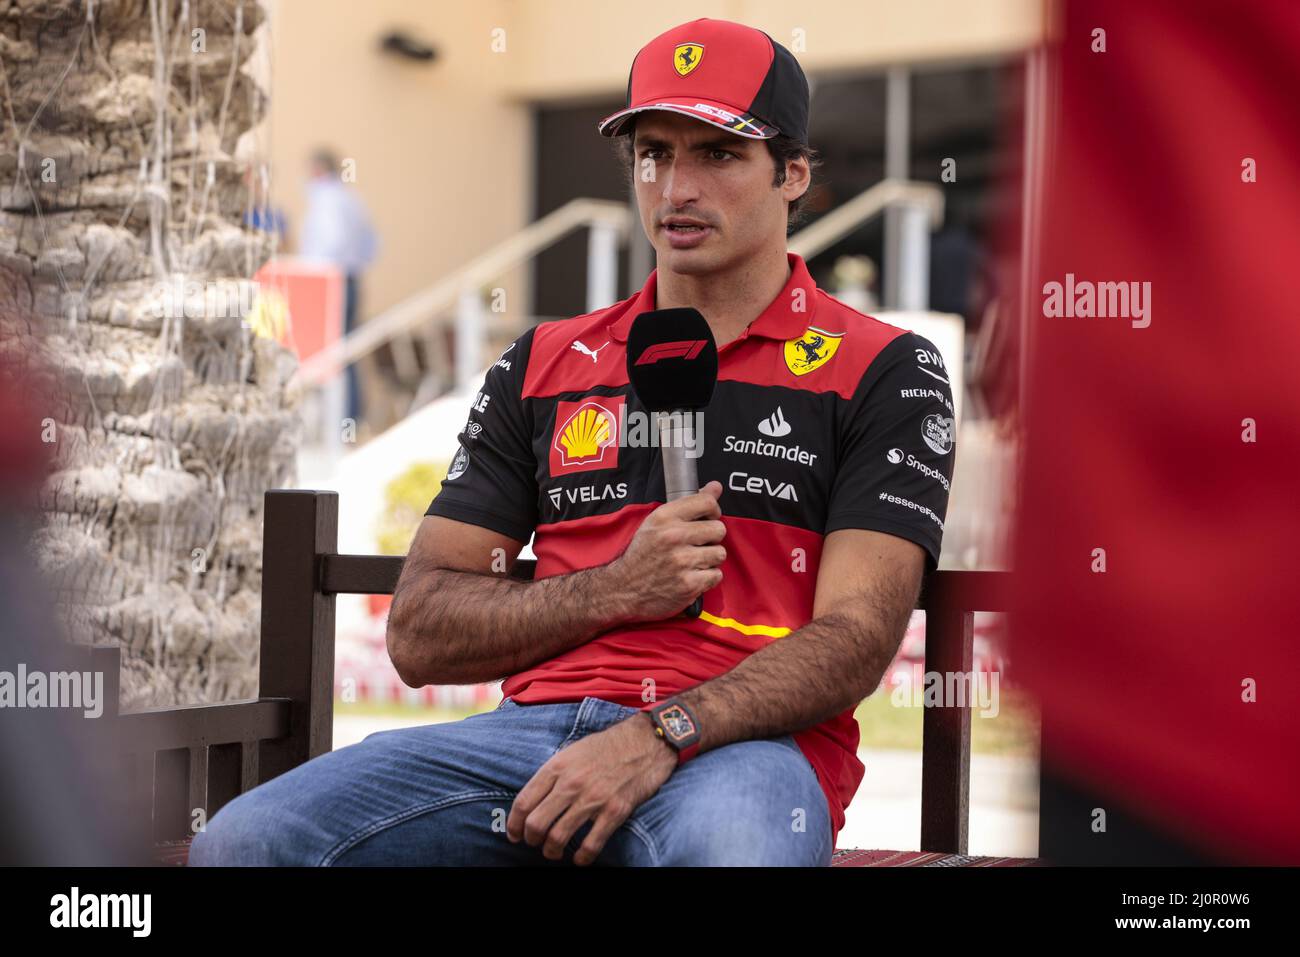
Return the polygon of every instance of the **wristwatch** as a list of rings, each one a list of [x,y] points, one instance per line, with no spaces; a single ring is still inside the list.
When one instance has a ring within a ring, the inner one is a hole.
[[[684,704],[674,701],[669,701],[654,706],[649,711],[654,727],[655,733],[677,751],[679,767],[695,756],[699,749],[701,734],[699,724],[694,715]]]

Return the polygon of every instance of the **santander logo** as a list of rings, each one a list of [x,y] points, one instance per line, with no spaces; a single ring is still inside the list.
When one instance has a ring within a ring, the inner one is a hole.
[[[772,437],[782,437],[791,433],[792,427],[785,418],[779,405],[774,414],[761,421],[758,426],[760,433]]]

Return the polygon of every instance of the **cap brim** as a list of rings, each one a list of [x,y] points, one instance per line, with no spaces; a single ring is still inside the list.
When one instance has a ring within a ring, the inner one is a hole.
[[[655,110],[673,112],[693,118],[740,136],[756,139],[768,139],[779,135],[780,130],[751,114],[738,112],[728,105],[695,97],[685,98],[668,98],[623,109],[603,119],[598,125],[599,134],[609,137],[620,135],[626,132],[627,120],[638,113]]]

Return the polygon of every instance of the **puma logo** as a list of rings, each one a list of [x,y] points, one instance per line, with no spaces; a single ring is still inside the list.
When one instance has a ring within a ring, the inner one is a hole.
[[[599,351],[608,345],[608,341],[597,348],[593,351],[579,340],[575,340],[570,347],[577,351],[592,358],[593,363],[598,362],[598,355]]]

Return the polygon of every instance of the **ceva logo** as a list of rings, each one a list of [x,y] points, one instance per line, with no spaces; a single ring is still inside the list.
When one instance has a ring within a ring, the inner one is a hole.
[[[781,481],[774,483],[764,477],[756,476],[744,472],[736,471],[729,474],[729,486],[732,490],[741,491],[757,494],[765,494],[771,497],[791,501],[798,502],[797,494],[793,484]]]

